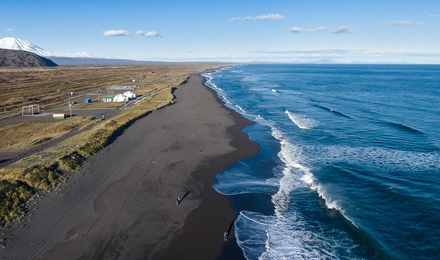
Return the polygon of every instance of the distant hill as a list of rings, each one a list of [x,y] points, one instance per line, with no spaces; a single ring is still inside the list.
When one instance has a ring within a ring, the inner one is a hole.
[[[38,56],[38,55],[31,52],[19,50],[0,49],[0,67],[53,67],[58,65],[51,60],[43,57]]]
[[[59,65],[62,66],[78,65],[82,66],[89,65],[97,65],[101,66],[112,65],[143,65],[162,64],[166,64],[166,62],[154,61],[139,61],[135,60],[117,59],[94,58],[81,58],[61,57],[51,57],[51,59]]]
[[[175,62],[153,61],[132,60],[124,59],[117,59],[95,58],[83,58],[61,57],[50,57],[50,59],[57,63],[60,66],[76,66],[74,65],[83,66],[109,66],[114,65],[118,66],[125,65],[136,65],[134,66],[148,65],[181,64],[181,65],[186,64],[232,64],[228,63],[209,61],[203,62],[198,61],[192,62]]]

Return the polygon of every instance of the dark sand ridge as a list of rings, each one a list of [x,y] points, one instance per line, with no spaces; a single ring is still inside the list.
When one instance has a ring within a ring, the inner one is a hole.
[[[227,242],[223,242],[223,234],[237,215],[230,207],[227,197],[217,193],[212,187],[214,176],[227,166],[241,158],[255,155],[259,150],[258,145],[250,140],[240,130],[251,123],[223,105],[212,91],[202,84],[203,77],[192,75],[188,82],[177,88],[175,104],[157,111],[137,121],[108,147],[87,161],[80,172],[74,174],[58,191],[49,194],[37,204],[23,222],[17,223],[2,233],[1,238],[6,238],[6,248],[0,248],[0,255],[5,259],[110,259],[215,259],[222,250],[224,259],[243,258],[232,238]],[[190,190],[179,206],[175,206],[177,196],[183,197]],[[235,254],[229,257],[224,254]]]

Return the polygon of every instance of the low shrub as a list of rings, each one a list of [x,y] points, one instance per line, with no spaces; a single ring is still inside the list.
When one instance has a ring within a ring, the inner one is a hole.
[[[85,145],[81,147],[78,151],[81,155],[85,157],[89,157],[96,153],[106,145],[107,141],[107,140],[111,134],[111,131],[106,129],[98,129],[91,135]]]
[[[61,157],[59,160],[59,165],[62,170],[69,171],[79,170],[82,164],[85,160],[85,157],[80,154],[76,151],[74,151],[70,153]]]
[[[23,217],[25,213],[24,207],[24,203],[34,194],[32,188],[22,182],[13,180],[0,180],[0,225],[2,226],[12,221],[12,220],[19,219]]]
[[[148,113],[148,111],[142,111],[130,109],[109,121],[105,123],[103,127],[96,129],[89,137],[87,141],[83,146],[78,149],[78,153],[84,157],[89,157],[96,153],[107,145],[118,136],[119,136],[126,127],[136,120],[140,118]]]
[[[20,176],[20,180],[24,182],[31,187],[32,187],[46,191],[48,191],[55,186],[62,174],[57,170],[57,163],[50,163],[52,164],[40,165],[34,165],[25,169],[23,172],[23,176]]]

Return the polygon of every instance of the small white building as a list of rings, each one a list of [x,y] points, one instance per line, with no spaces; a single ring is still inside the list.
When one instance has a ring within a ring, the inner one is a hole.
[[[127,97],[129,99],[134,99],[136,98],[136,94],[135,94],[131,91],[127,91],[122,94]]]
[[[120,94],[116,95],[113,99],[113,102],[124,102],[128,101],[128,97],[127,97],[122,94]]]
[[[103,98],[102,101],[103,102],[113,102],[114,96],[107,96]]]

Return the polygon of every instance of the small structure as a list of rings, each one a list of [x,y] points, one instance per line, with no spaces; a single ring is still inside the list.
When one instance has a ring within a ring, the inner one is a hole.
[[[22,106],[22,116],[33,115],[37,113],[40,113],[40,108],[38,104],[34,104],[32,105]]]
[[[106,88],[108,90],[124,90],[135,89],[139,86],[135,84],[133,85],[119,85],[115,84]]]
[[[116,95],[113,99],[113,102],[124,102],[128,101],[128,97],[122,94],[120,94]]]
[[[115,96],[107,96],[103,98],[102,101],[105,102],[113,102],[113,100]]]
[[[83,101],[86,103],[92,103],[92,99],[90,98],[88,98]]]
[[[53,114],[53,119],[57,120],[64,119],[66,118],[66,114],[60,113],[58,114]]]
[[[127,97],[129,99],[134,99],[136,98],[136,94],[135,94],[131,91],[127,91],[122,94]]]

